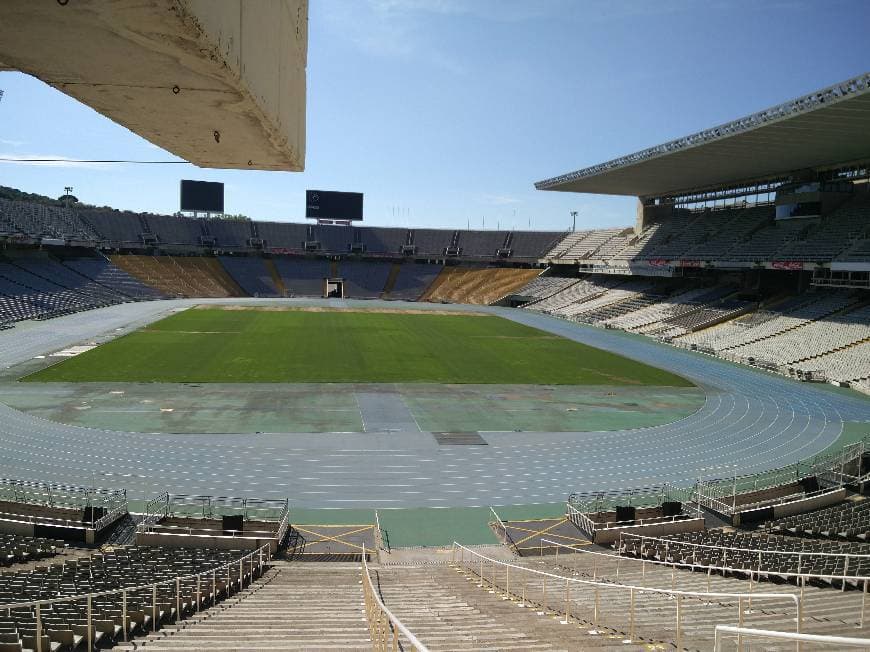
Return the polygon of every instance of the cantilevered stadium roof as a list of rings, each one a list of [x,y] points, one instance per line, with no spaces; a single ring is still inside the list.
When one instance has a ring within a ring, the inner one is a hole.
[[[670,196],[771,180],[793,171],[807,169],[829,169],[870,162],[870,71],[857,77],[740,119],[632,154],[536,183],[536,189],[648,197]]]

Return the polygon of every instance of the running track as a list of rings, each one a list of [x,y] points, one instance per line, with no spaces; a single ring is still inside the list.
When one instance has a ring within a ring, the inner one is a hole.
[[[844,421],[870,422],[870,399],[799,382],[619,333],[584,326],[522,310],[473,306],[450,306],[454,309],[492,312],[532,326],[682,374],[706,390],[707,402],[698,412],[672,424],[630,431],[559,433],[483,433],[488,446],[438,446],[431,434],[417,431],[350,434],[166,435],[140,434],[80,428],[44,421],[0,404],[0,475],[5,477],[126,488],[130,498],[151,497],[164,490],[177,493],[290,498],[296,507],[449,507],[561,502],[573,491],[623,488],[664,481],[689,483],[700,474],[724,476],[767,469],[798,461],[826,448],[838,438]],[[112,337],[162,317],[170,311],[210,300],[176,300],[122,305],[19,326],[0,333],[0,368],[74,344]],[[332,301],[330,305],[380,305],[376,302]],[[443,305],[413,304],[414,309],[443,309]],[[233,299],[222,303],[258,302]],[[306,304],[324,303],[316,300],[301,300]]]

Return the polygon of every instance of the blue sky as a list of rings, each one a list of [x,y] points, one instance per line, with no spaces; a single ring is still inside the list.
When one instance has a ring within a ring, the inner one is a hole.
[[[379,225],[471,227],[563,230],[570,225],[569,211],[580,210],[578,228],[633,224],[634,199],[535,191],[534,181],[591,165],[732,119],[870,70],[870,0],[825,0],[681,1],[665,0],[310,0],[307,161],[305,173],[206,170],[187,165],[149,166],[44,165],[0,163],[0,184],[56,196],[69,184],[83,202],[167,213],[177,210],[179,178],[225,181],[227,211],[262,219],[302,221],[306,187],[365,192],[366,222]],[[0,156],[136,159],[172,158],[167,153],[31,77],[0,72]]]

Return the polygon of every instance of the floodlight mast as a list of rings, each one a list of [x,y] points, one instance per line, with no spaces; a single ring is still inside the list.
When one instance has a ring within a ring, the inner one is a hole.
[[[572,232],[576,231],[576,218],[579,212],[575,210],[570,212],[570,214],[572,218]]]

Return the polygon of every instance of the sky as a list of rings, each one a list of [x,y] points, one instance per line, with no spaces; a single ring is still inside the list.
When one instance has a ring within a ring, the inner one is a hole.
[[[367,224],[414,227],[563,230],[571,227],[570,211],[578,210],[577,229],[632,225],[635,217],[635,199],[534,190],[534,182],[595,164],[728,121],[870,70],[870,0],[310,0],[306,170],[301,173],[201,169],[189,164],[161,166],[0,163],[0,184],[57,197],[70,185],[81,202],[169,214],[178,210],[178,183],[181,177],[225,182],[227,211],[265,220],[304,221],[304,190],[310,188],[364,192]],[[0,157],[92,159],[174,159],[172,155],[32,77],[4,71],[0,75]]]

